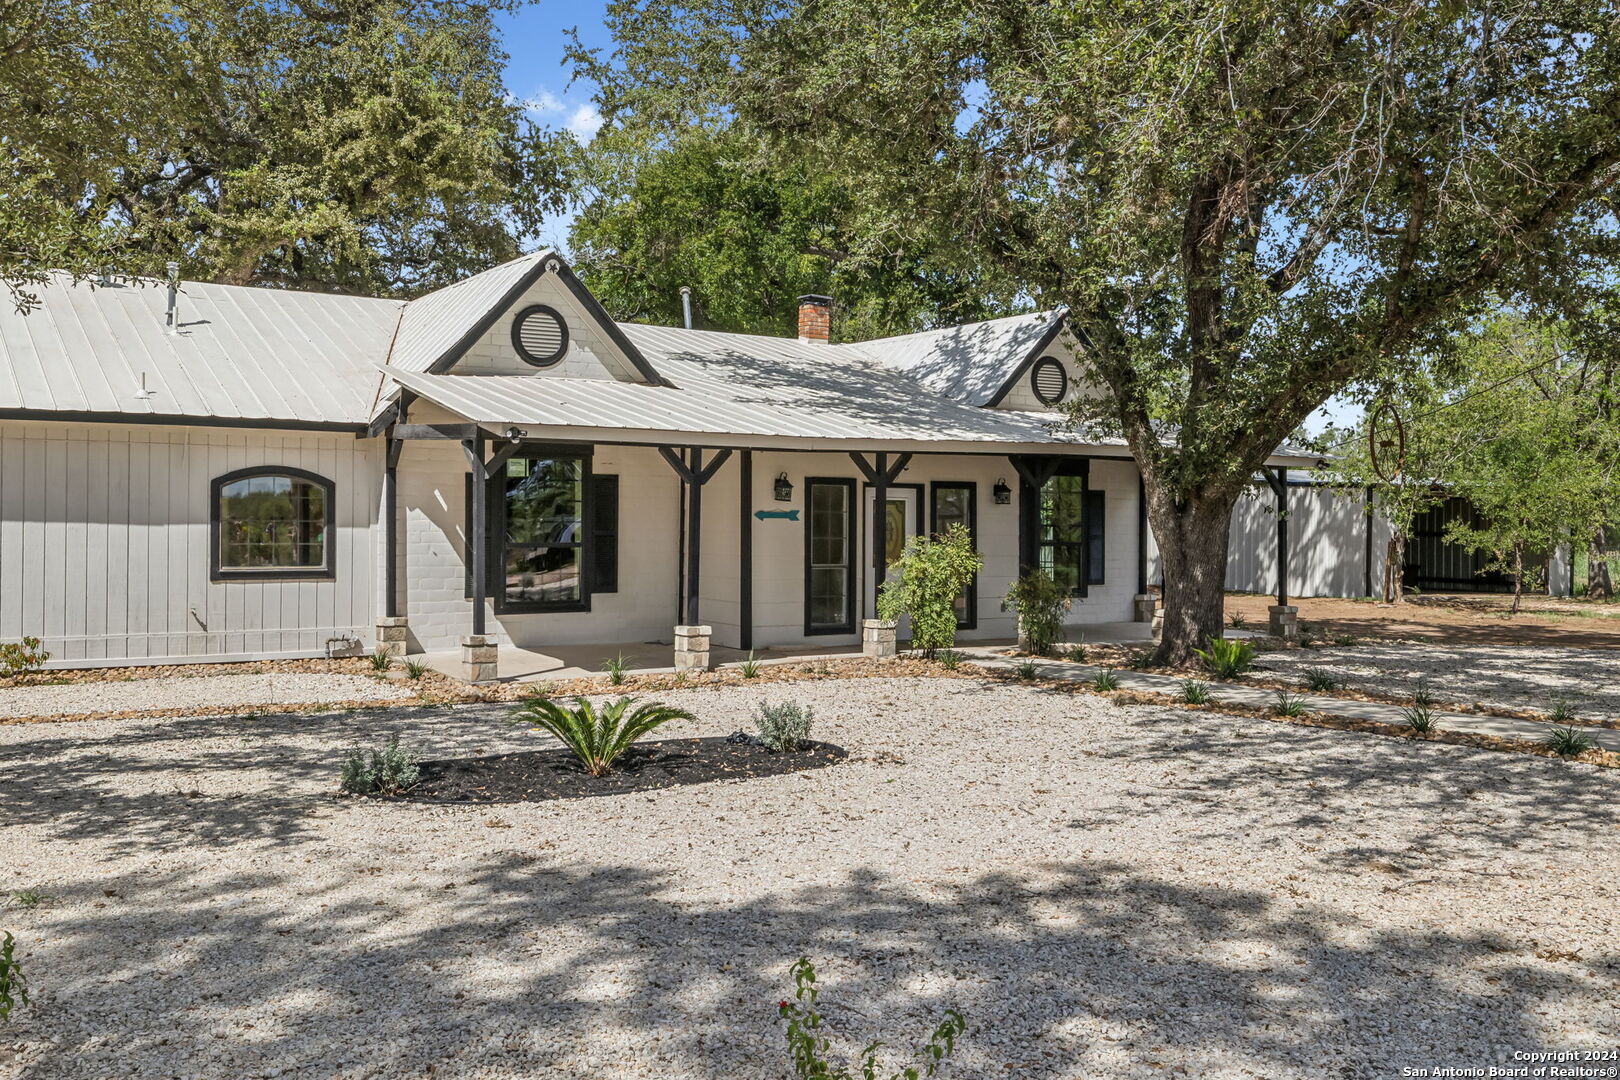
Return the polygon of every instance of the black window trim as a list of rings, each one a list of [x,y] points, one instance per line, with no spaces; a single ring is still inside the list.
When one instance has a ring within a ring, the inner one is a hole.
[[[967,509],[968,527],[973,543],[973,548],[977,552],[978,528],[977,484],[971,481],[935,481],[929,484],[929,524],[928,531],[931,536],[940,536],[938,508],[938,493],[942,490],[966,489],[967,493]],[[967,587],[965,618],[958,621],[957,630],[977,630],[978,586],[979,574],[975,574]]]
[[[506,548],[506,531],[504,486],[505,466],[486,484],[488,544],[486,563],[489,577],[485,590],[497,614],[535,614],[589,612],[594,591],[591,561],[594,555],[592,514],[594,510],[593,469],[594,446],[526,444],[508,461],[522,458],[533,460],[571,458],[581,460],[580,597],[576,600],[551,602],[535,601],[508,602],[503,582]],[[464,514],[467,541],[464,552],[465,597],[470,599],[472,594],[471,473],[465,473],[466,504]],[[517,545],[527,547],[546,545]]]
[[[210,485],[210,580],[216,582],[267,581],[336,581],[336,521],[335,482],[308,470],[286,465],[264,464],[237,469],[212,478]],[[327,519],[323,534],[324,566],[317,568],[269,568],[259,569],[221,566],[221,503],[223,488],[232,483],[261,476],[287,476],[320,485],[324,489]]]
[[[1047,545],[1041,544],[1039,514],[1040,491],[1024,481],[1021,486],[1024,492],[1021,509],[1024,519],[1021,528],[1028,537],[1027,555],[1029,562],[1020,572],[1028,572],[1040,567],[1040,550]],[[1048,478],[1048,482],[1061,476],[1076,476],[1081,479],[1082,509],[1083,515],[1087,497],[1090,491],[1090,457],[1064,458]],[[1083,571],[1077,588],[1071,591],[1071,596],[1082,599],[1088,597],[1090,584],[1102,584],[1090,580],[1089,525],[1083,521],[1080,562]]]
[[[803,567],[804,571],[802,596],[804,633],[806,637],[856,633],[857,612],[861,604],[856,553],[859,546],[858,515],[861,509],[857,504],[855,479],[846,477],[804,477],[805,511]],[[835,626],[814,626],[811,621],[812,544],[814,503],[813,488],[818,485],[840,486],[845,490],[847,533],[847,567],[845,607],[847,622]]]
[[[511,325],[511,339],[516,355],[526,363],[537,368],[549,368],[561,362],[567,355],[570,339],[567,321],[556,309],[544,304],[531,304],[522,308],[514,315]],[[547,314],[556,320],[561,336],[557,354],[548,358],[538,357],[530,353],[522,343],[521,329],[525,320],[535,314]]]

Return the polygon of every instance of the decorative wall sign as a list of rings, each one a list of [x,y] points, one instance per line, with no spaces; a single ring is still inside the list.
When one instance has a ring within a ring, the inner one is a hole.
[[[791,510],[759,510],[755,511],[755,517],[762,521],[769,519],[782,519],[792,521],[799,521],[799,510],[793,509]]]

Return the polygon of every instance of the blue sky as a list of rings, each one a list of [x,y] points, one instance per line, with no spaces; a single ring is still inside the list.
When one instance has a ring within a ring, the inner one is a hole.
[[[605,4],[596,0],[577,0],[565,3],[542,0],[499,18],[506,50],[510,56],[507,79],[508,90],[526,106],[536,121],[549,127],[569,129],[586,141],[602,123],[591,101],[593,86],[582,82],[570,83],[570,72],[563,63],[568,31],[576,27],[585,46],[611,49],[611,39],[604,24]],[[1360,411],[1359,407],[1332,401],[1307,424],[1313,432],[1320,431],[1330,416],[1338,424],[1353,423]],[[548,219],[537,240],[543,245],[565,248],[571,213]]]

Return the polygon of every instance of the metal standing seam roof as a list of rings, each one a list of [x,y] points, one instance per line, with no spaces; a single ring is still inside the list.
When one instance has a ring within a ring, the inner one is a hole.
[[[855,351],[887,367],[898,370],[937,393],[969,405],[988,406],[998,401],[1004,388],[1036,351],[1048,345],[1061,327],[1066,311],[1060,309],[989,320],[983,322],[840,346]]]
[[[165,332],[167,283],[153,279],[120,279],[109,285],[56,273],[38,292],[42,306],[24,315],[8,305],[0,313],[0,414],[78,413],[364,424],[372,413],[378,383],[374,362],[386,354],[404,302],[186,281],[180,284],[177,333]]]
[[[507,262],[405,303],[392,349],[372,359],[379,362],[385,354],[389,366],[409,371],[426,371],[451,350],[515,290],[552,253],[548,250],[542,250]]]

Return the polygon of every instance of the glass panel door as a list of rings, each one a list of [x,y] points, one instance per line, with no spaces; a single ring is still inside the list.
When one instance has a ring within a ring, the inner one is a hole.
[[[887,488],[884,518],[884,542],[885,562],[889,567],[898,562],[908,538],[919,533],[919,494],[914,488]],[[876,591],[870,564],[872,560],[870,541],[866,540],[863,544],[857,563],[863,567],[862,578],[868,583],[864,591],[866,618],[876,618]],[[875,491],[868,487],[866,496],[865,537],[872,537],[872,506],[875,499]],[[892,569],[885,576],[885,580],[894,576]],[[901,625],[901,637],[905,636],[906,627]]]
[[[854,631],[853,592],[855,555],[853,543],[853,484],[849,481],[808,480],[806,539],[806,633],[847,633]]]

